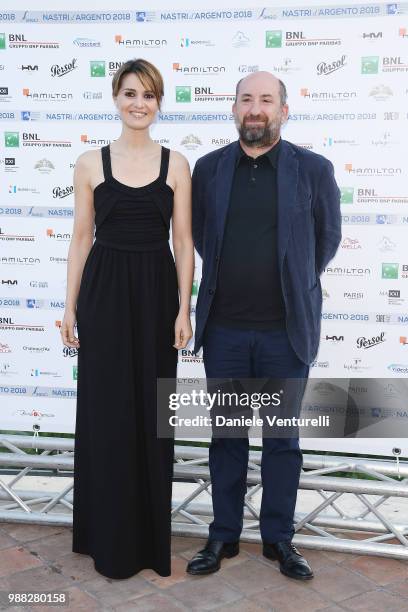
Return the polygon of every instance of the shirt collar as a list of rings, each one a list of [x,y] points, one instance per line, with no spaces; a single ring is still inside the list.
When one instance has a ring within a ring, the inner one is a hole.
[[[257,158],[259,160],[264,158],[268,159],[270,163],[275,169],[277,168],[278,156],[281,144],[281,137],[278,142],[268,151]],[[244,158],[248,158],[247,154],[243,150],[239,141],[238,142],[238,148],[235,166],[237,168],[239,164]]]

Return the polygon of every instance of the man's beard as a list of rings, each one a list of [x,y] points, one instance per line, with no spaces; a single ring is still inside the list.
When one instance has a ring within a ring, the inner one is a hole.
[[[239,136],[242,142],[249,147],[264,147],[272,144],[280,137],[281,125],[280,120],[277,119],[270,121],[269,125],[265,123],[263,126],[257,127],[252,127],[246,126],[244,121],[241,125],[236,120],[236,126],[238,130]]]

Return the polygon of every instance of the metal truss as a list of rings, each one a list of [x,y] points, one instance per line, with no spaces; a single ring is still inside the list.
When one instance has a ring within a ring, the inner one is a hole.
[[[374,555],[408,560],[408,461],[400,461],[399,466],[392,460],[376,460],[364,458],[304,454],[299,489],[315,491],[316,503],[312,510],[299,509],[295,516],[295,544],[304,548]],[[0,470],[17,472],[6,482],[0,473],[0,521],[68,526],[72,526],[74,446],[74,439],[9,435],[0,435]],[[209,523],[212,519],[211,484],[208,466],[208,448],[176,445],[175,480],[190,484],[188,494],[181,499],[173,499],[172,518],[172,532],[176,535],[206,537]],[[262,490],[260,465],[261,451],[251,451],[247,478],[248,488],[245,498],[243,541],[260,542],[259,523],[259,508],[253,497]],[[34,472],[67,477],[67,484],[61,491],[45,493],[21,488],[21,479]],[[407,511],[403,517],[406,523],[396,522],[385,515],[384,505],[396,497],[406,499]],[[342,504],[346,495],[351,495],[361,508],[352,513]],[[336,472],[351,473],[353,477],[334,476]],[[37,448],[36,455],[25,452]]]

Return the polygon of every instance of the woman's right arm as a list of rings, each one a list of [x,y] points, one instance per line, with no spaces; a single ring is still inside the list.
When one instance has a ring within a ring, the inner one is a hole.
[[[76,305],[84,266],[93,243],[94,233],[94,217],[93,190],[90,182],[95,152],[87,152],[79,157],[76,163],[74,173],[74,189],[75,201],[73,233],[68,253],[67,280],[67,289],[64,315],[61,327],[61,336],[63,344],[68,347],[79,348],[79,341],[74,332],[76,321]]]

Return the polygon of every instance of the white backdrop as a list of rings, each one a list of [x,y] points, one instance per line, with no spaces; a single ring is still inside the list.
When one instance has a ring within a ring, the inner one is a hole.
[[[332,159],[342,193],[343,239],[337,255],[323,274],[324,306],[320,352],[311,370],[311,377],[399,378],[408,375],[408,250],[406,246],[408,207],[406,139],[407,135],[408,3],[340,4],[333,3],[249,8],[239,1],[234,8],[221,1],[215,10],[199,6],[169,10],[163,2],[156,2],[157,9],[112,11],[102,7],[96,11],[55,8],[43,10],[43,6],[0,10],[0,120],[3,134],[0,143],[0,247],[1,251],[0,324],[0,392],[2,429],[68,432],[74,431],[76,354],[61,346],[58,325],[63,315],[67,252],[72,230],[73,210],[72,173],[76,158],[83,151],[104,145],[119,136],[120,124],[111,100],[111,75],[122,62],[139,56],[152,61],[162,71],[166,85],[163,110],[152,130],[154,140],[185,153],[193,169],[196,158],[237,138],[230,110],[237,80],[258,68],[272,71],[288,85],[290,116],[283,137]],[[365,450],[361,441],[307,441],[307,447],[385,453],[396,444],[394,440],[370,440]],[[191,348],[180,352],[178,376],[196,378],[204,375],[201,358],[193,355]],[[202,269],[197,256],[192,304],[192,319]],[[384,392],[394,393],[391,380]]]

